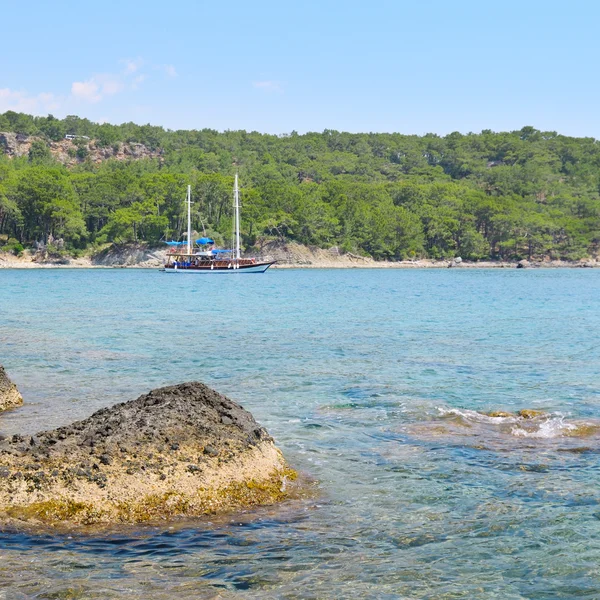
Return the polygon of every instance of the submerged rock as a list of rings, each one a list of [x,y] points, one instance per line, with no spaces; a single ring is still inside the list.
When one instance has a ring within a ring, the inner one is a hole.
[[[23,399],[16,386],[9,378],[3,366],[0,364],[0,412],[12,408],[19,406],[23,404]]]
[[[517,415],[525,419],[532,419],[538,417],[544,416],[547,414],[544,412],[539,410],[529,409],[523,409],[519,411],[518,410]]]
[[[482,413],[490,417],[499,418],[512,418],[519,417],[523,419],[533,419],[544,416],[549,416],[548,414],[542,411],[531,409],[523,409],[513,413],[502,411],[493,411],[486,413]]]
[[[0,441],[0,520],[15,519],[49,522],[94,523],[137,522],[187,515],[194,516],[231,510],[253,505],[272,503],[286,498],[286,480],[295,479],[295,472],[289,468],[270,435],[239,405],[201,383],[193,382],[157,389],[132,401],[100,410],[85,420],[31,437],[15,435],[9,440]]]
[[[513,414],[505,411],[494,411],[487,413],[487,417],[488,416],[496,418],[509,418],[514,416]]]
[[[513,453],[530,454],[536,458],[533,467],[539,466],[537,453],[541,449],[548,452],[555,451],[569,453],[600,452],[600,419],[583,419],[571,418],[559,413],[546,412],[530,409],[524,409],[514,413],[503,411],[481,412],[467,409],[445,408],[428,420],[420,420],[405,427],[401,430],[407,434],[407,441],[413,438],[421,442],[429,440],[434,444],[446,443],[452,445],[462,445],[480,450]]]

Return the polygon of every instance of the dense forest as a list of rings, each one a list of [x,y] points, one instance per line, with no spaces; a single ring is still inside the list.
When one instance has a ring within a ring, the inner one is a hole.
[[[329,130],[318,133],[271,135],[242,131],[186,130],[172,131],[153,126],[98,124],[73,116],[60,119],[9,112],[0,115],[0,132],[14,132],[33,141],[26,156],[9,157],[0,140],[0,244],[13,252],[58,239],[66,252],[77,253],[110,242],[147,241],[153,243],[168,239],[179,239],[185,229],[184,201],[187,183],[192,184],[194,229],[225,243],[230,239],[233,175],[238,170],[242,187],[242,236],[247,250],[268,239],[291,240],[308,245],[338,248],[380,259],[400,260],[413,257],[483,259],[559,258],[575,260],[600,252],[600,144],[594,138],[573,138],[528,127],[512,132],[452,133],[444,137],[432,134],[422,136],[377,133],[353,134]],[[127,160],[117,159],[121,144],[143,144],[152,156]],[[56,158],[51,145],[60,141],[70,144],[69,154],[75,162],[68,167]],[[110,149],[115,158],[92,160],[91,149]]]

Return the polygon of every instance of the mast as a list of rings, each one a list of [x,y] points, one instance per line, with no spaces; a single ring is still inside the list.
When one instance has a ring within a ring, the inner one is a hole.
[[[187,217],[188,222],[187,235],[187,254],[191,256],[191,185],[188,185],[187,192],[187,210],[188,208]]]
[[[239,260],[240,258],[240,214],[239,199],[238,176],[237,171],[235,175],[234,196],[235,220],[235,239],[236,259]]]

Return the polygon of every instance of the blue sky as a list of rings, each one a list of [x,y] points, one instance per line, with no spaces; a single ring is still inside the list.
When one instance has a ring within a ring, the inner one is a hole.
[[[301,2],[260,0],[252,2],[156,1],[52,2],[7,2],[3,7],[3,58],[0,64],[0,113],[10,109],[36,114],[77,115],[97,121],[150,123],[172,128],[245,129],[273,133],[337,130],[445,134],[453,131],[512,130],[529,125],[570,135],[600,137],[600,41],[597,30],[600,19],[600,3],[588,1],[488,0],[367,1],[307,0]]]

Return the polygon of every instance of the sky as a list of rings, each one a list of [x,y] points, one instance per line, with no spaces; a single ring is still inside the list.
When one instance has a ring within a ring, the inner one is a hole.
[[[99,2],[30,0],[5,2],[2,8],[3,59],[0,63],[0,113],[8,110],[61,117],[73,114],[96,121],[149,123],[171,129],[245,130],[279,134],[330,129],[354,132],[397,132],[412,134],[517,130],[526,125],[567,135],[600,137],[600,35],[600,1],[511,0],[319,0],[194,1],[190,0],[106,0]]]

